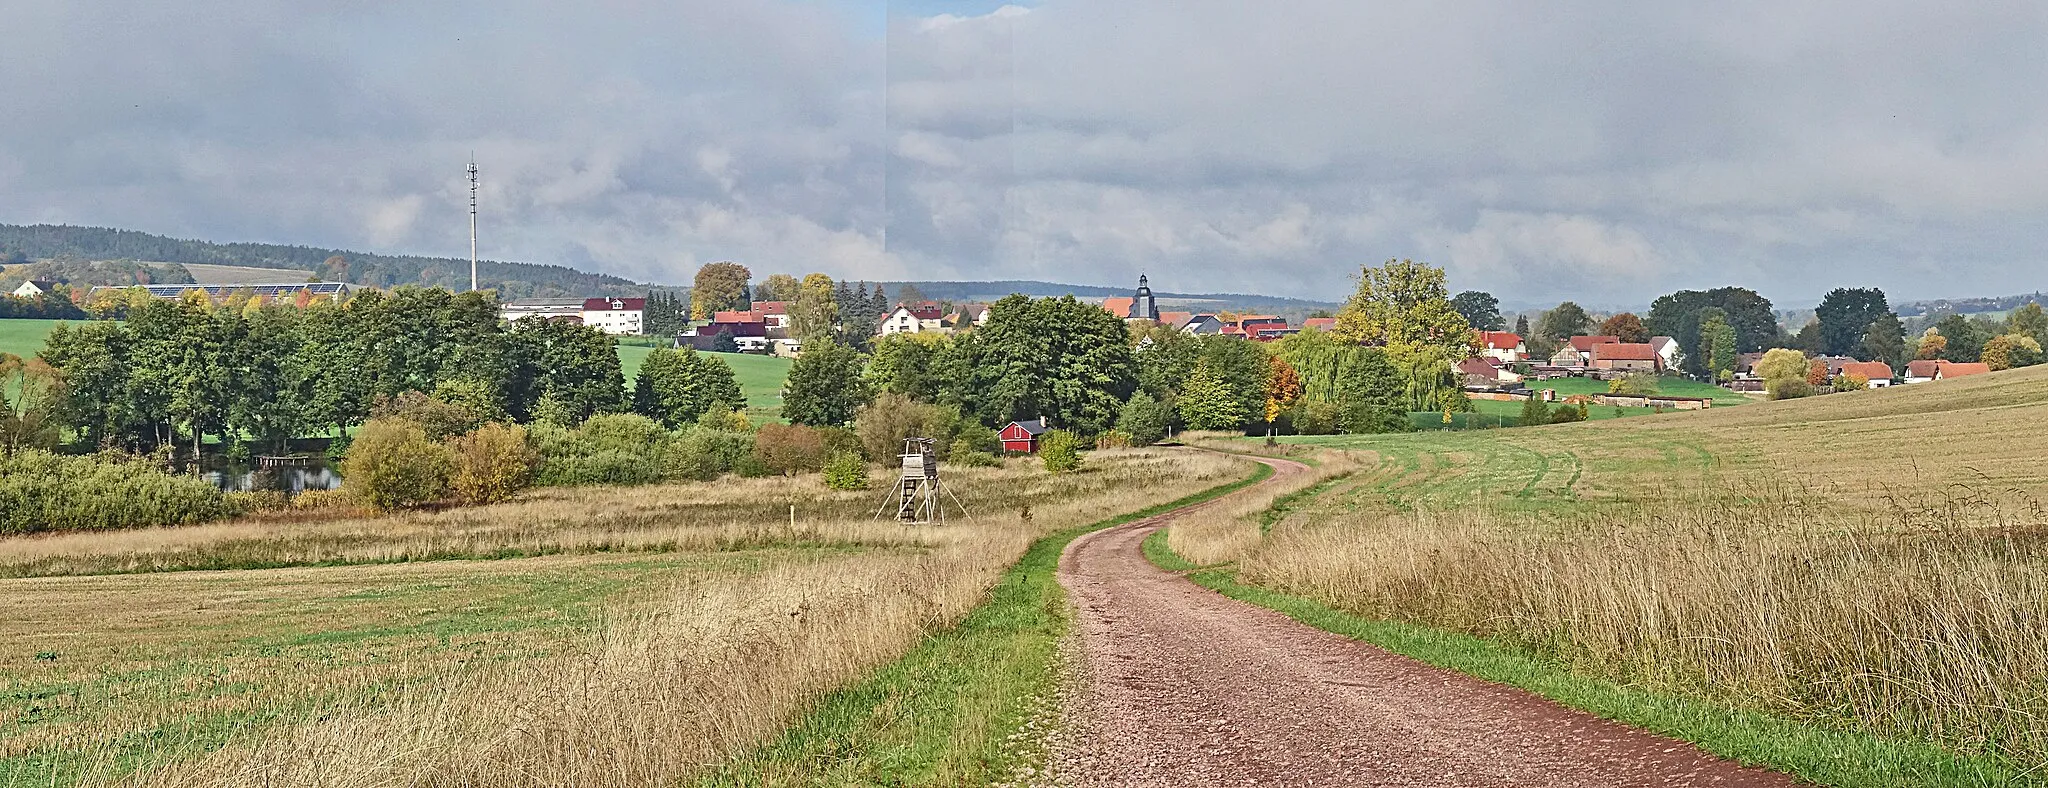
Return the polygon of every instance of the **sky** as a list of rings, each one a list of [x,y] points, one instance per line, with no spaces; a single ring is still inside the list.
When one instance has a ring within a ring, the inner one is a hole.
[[[199,0],[178,4],[0,1],[0,222],[110,225],[176,236],[455,256],[467,254],[465,167],[473,154],[483,174],[481,248],[486,258],[567,264],[648,281],[685,284],[700,263],[731,259],[766,273],[820,271],[845,279],[1032,279],[1119,286],[1144,273],[1163,291],[1240,291],[1340,301],[1361,265],[1407,257],[1445,267],[1452,290],[1485,289],[1511,304],[1641,305],[1672,289],[1748,285],[1784,306],[1809,305],[1834,286],[1881,286],[1897,301],[2048,289],[2048,4],[1992,2],[1945,6],[1890,0],[1712,3],[1123,0],[702,0],[472,3],[353,0]]]

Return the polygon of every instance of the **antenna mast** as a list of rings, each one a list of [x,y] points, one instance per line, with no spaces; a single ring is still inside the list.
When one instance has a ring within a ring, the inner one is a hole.
[[[470,216],[470,291],[478,290],[477,261],[477,228],[478,186],[478,168],[473,157],[467,171],[469,180],[470,196],[469,210]]]

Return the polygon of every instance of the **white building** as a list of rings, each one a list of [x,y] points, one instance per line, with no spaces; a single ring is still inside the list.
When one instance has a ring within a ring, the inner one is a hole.
[[[16,289],[12,291],[12,295],[21,298],[34,298],[52,292],[58,283],[45,280],[28,280],[21,283]]]
[[[534,298],[517,300],[501,303],[500,318],[508,322],[517,322],[522,319],[533,318],[550,321],[567,321],[582,323],[585,299]]]
[[[619,335],[642,335],[645,298],[608,297],[587,299],[583,302],[581,316],[584,325],[597,328],[608,334]]]
[[[936,302],[925,301],[915,305],[900,304],[882,320],[878,334],[885,336],[900,333],[915,333],[925,331],[935,331],[943,329],[943,317]]]

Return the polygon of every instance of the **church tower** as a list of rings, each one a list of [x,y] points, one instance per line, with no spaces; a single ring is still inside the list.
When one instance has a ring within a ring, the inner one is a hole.
[[[1149,285],[1147,277],[1141,274],[1136,292],[1127,319],[1143,319],[1158,322],[1160,315],[1155,299]]]

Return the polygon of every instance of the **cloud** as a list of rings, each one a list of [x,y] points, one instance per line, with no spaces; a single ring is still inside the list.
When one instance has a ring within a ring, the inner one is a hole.
[[[0,221],[70,221],[225,240],[262,240],[459,256],[467,252],[465,165],[473,151],[483,169],[483,253],[683,283],[699,262],[735,258],[762,272],[819,270],[848,278],[1036,278],[1118,285],[1144,272],[1170,291],[1241,289],[1318,298],[1345,291],[1358,264],[1405,256],[1446,265],[1454,287],[1487,289],[1514,303],[1570,297],[1594,303],[1639,303],[1676,288],[1745,283],[1786,304],[1812,300],[1834,285],[1882,285],[1897,299],[2039,289],[2048,242],[2048,104],[2020,100],[2048,75],[2048,18],[2023,5],[1934,10],[1903,0],[1691,7],[1481,2],[1416,6],[1313,0],[1274,5],[1203,0],[944,4],[842,0],[606,1],[572,8],[536,2],[402,7],[332,1],[218,0],[180,6],[0,0],[12,43],[1,50]]]

